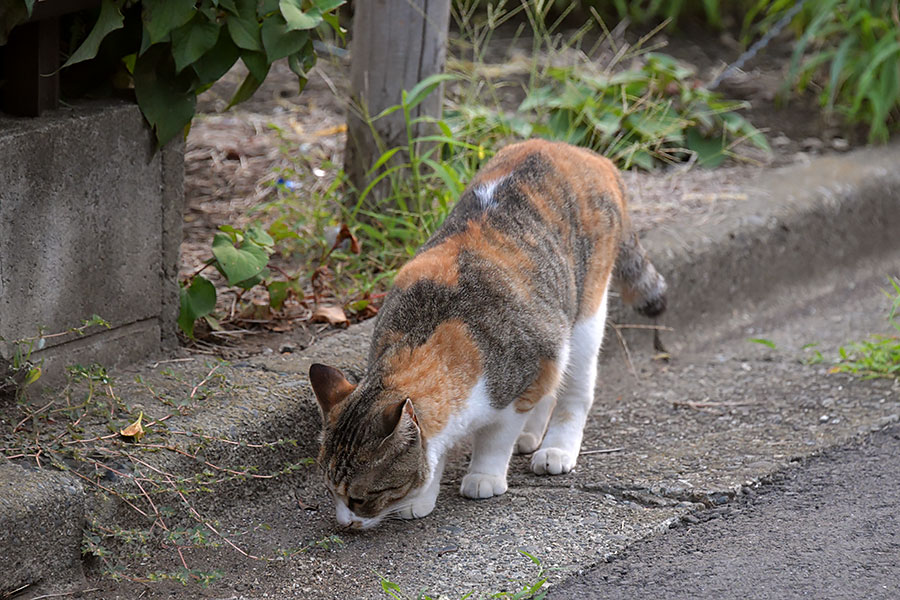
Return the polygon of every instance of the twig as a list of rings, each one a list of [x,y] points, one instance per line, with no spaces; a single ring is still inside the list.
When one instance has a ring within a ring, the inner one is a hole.
[[[239,446],[244,446],[250,448],[267,448],[272,446],[275,444],[269,443],[257,444],[238,442],[233,440],[229,440],[224,438],[216,437],[198,433],[179,430],[170,429],[168,433],[176,435],[182,435],[188,437],[197,437],[208,440]]]
[[[620,452],[626,449],[623,447],[618,447],[614,448],[610,448],[591,450],[579,452],[581,456],[595,454],[606,454]]]
[[[100,588],[85,588],[87,589],[76,590],[65,592],[46,594],[34,597],[30,600],[43,600],[41,599],[60,597],[73,595],[86,593],[100,590]]]
[[[187,499],[182,491],[178,489],[170,478],[169,483],[182,500],[194,519],[198,522],[202,524],[218,536],[235,550],[246,557],[256,560],[260,560],[260,557],[250,554],[239,547],[228,538],[221,533],[210,523],[200,515]]]
[[[257,474],[246,471],[242,472],[213,464],[198,456],[171,445],[157,444],[142,444],[141,447],[163,449],[168,450],[193,459],[209,467],[219,471],[238,476],[262,479],[268,479],[275,478],[277,475],[265,475]]]
[[[623,349],[626,363],[632,375],[637,379],[639,378],[631,360],[630,351],[627,344],[624,339],[617,326],[613,324],[613,329],[616,335],[619,342]]]
[[[644,329],[662,331],[674,331],[674,328],[669,327],[665,326],[644,324],[620,324],[610,323],[613,328],[620,329]]]
[[[51,406],[55,403],[55,399],[54,399],[40,409],[37,410],[26,415],[13,429],[13,433],[18,432],[21,426],[27,421],[36,417],[36,415],[42,412]]]
[[[200,387],[207,383],[212,376],[215,371],[222,365],[218,364],[210,370],[201,382],[194,386],[188,399],[193,399]]]
[[[673,401],[673,407],[677,407],[681,406],[691,408],[712,408],[734,406],[739,406],[752,405],[752,402],[742,402],[736,401],[732,402],[722,401],[724,402],[701,401]]]
[[[188,358],[169,359],[155,362],[150,368],[156,368],[161,364],[181,362],[187,362],[195,360],[193,357],[186,357]]]

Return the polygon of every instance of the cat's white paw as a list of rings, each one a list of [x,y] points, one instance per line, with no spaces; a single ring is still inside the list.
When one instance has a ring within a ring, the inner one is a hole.
[[[541,441],[535,434],[528,432],[522,432],[519,436],[516,442],[515,450],[516,454],[529,454],[538,449]]]
[[[477,499],[482,499],[503,494],[507,491],[507,483],[505,477],[479,473],[469,473],[463,477],[460,490],[461,495],[468,498]]]
[[[534,473],[540,475],[547,474],[554,475],[568,473],[573,469],[576,463],[577,456],[558,448],[542,448],[534,453],[531,460],[531,468]]]
[[[432,498],[421,498],[414,501],[413,502],[397,511],[396,515],[403,519],[415,519],[424,517],[428,515],[434,510],[436,503],[436,497]]]

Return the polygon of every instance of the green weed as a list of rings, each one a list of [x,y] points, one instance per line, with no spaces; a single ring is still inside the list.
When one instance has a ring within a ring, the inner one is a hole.
[[[811,88],[817,90],[820,105],[828,112],[836,112],[852,124],[865,124],[868,128],[870,142],[886,141],[891,130],[896,127],[900,113],[900,20],[896,0],[809,0],[794,23],[799,38],[795,44],[785,85],[798,92]],[[793,4],[794,0],[760,0],[758,4],[766,7],[773,16]]]
[[[891,302],[891,308],[887,318],[892,327],[896,330],[898,335],[876,335],[867,340],[852,343],[839,349],[840,362],[829,370],[832,372],[852,373],[865,379],[882,378],[900,378],[900,321],[897,316],[900,311],[900,279],[892,277],[888,279],[892,289],[883,291]]]

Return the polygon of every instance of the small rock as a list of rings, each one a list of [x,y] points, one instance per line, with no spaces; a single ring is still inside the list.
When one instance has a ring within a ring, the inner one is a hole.
[[[822,414],[824,415],[820,416],[819,420],[821,423],[825,423],[829,421],[830,417],[828,414]]]
[[[845,139],[840,137],[836,137],[831,140],[830,144],[832,148],[837,151],[842,152],[849,150],[849,142]]]
[[[778,148],[783,148],[789,146],[791,142],[790,138],[783,134],[779,134],[779,135],[775,137],[772,141],[772,145]]]
[[[283,343],[279,348],[279,353],[292,353],[297,350],[297,346],[292,343]]]
[[[821,139],[814,137],[809,137],[804,139],[800,143],[801,147],[805,150],[809,152],[816,153],[820,152],[824,148],[824,143]]]

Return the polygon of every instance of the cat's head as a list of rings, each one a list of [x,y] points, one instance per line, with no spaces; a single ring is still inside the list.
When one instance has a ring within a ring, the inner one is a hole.
[[[421,430],[411,400],[407,398],[395,398],[377,382],[363,381],[358,387],[351,384],[338,369],[314,363],[310,368],[309,377],[321,410],[323,426],[318,462],[324,473],[326,485],[335,498],[337,520],[342,525],[357,528],[373,527],[385,517],[399,512],[410,505],[427,484],[430,471]]]

